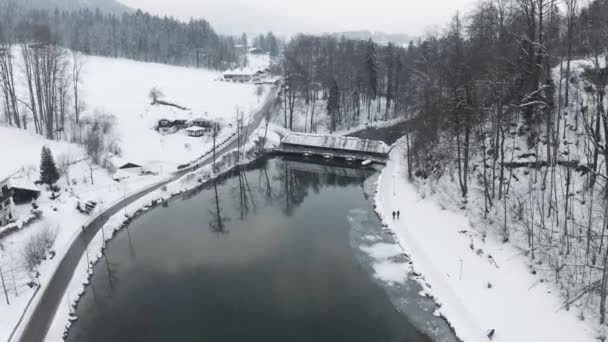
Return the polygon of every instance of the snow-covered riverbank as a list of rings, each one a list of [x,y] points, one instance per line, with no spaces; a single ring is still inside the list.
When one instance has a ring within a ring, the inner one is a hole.
[[[411,258],[415,271],[422,274],[425,293],[435,298],[440,307],[437,313],[446,317],[461,340],[468,341],[488,341],[489,331],[494,330],[493,341],[594,341],[597,337],[589,323],[580,320],[576,312],[565,310],[557,290],[532,273],[522,252],[509,244],[504,244],[498,235],[491,233],[484,236],[475,230],[464,213],[445,210],[438,205],[433,198],[422,198],[414,185],[407,180],[407,171],[403,149],[398,146],[391,154],[391,158],[379,178],[376,199],[377,211],[389,229],[394,232],[404,250]],[[400,219],[393,220],[392,211],[401,211]]]

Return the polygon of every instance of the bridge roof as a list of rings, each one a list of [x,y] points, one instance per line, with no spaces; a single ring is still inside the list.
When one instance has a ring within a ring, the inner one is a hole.
[[[282,143],[286,144],[333,149],[356,152],[388,154],[390,149],[384,142],[379,141],[362,139],[353,137],[340,136],[324,135],[297,133],[291,133],[283,139]]]

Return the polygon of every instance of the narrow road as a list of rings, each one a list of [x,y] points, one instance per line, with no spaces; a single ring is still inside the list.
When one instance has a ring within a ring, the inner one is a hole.
[[[44,340],[56,313],[57,309],[72,278],[77,266],[84,254],[88,245],[100,230],[112,216],[119,212],[126,206],[167,184],[173,182],[192,170],[192,166],[175,172],[171,177],[164,181],[151,186],[127,198],[107,209],[93,220],[73,242],[58,266],[55,273],[41,294],[37,305],[31,315],[20,337],[20,342],[38,342]],[[255,131],[267,115],[272,115],[278,92],[278,87],[272,87],[263,107],[255,113],[247,129],[248,137]],[[236,140],[217,150],[217,155],[221,155],[238,147]],[[212,157],[210,156],[197,163],[199,168],[209,165],[212,161]]]

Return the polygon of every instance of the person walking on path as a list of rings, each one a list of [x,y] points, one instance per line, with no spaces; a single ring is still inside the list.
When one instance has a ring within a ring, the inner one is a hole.
[[[398,209],[397,214],[397,218],[399,221],[400,216],[400,212]]]
[[[394,210],[392,213],[393,220],[395,220],[396,214],[396,213]]]

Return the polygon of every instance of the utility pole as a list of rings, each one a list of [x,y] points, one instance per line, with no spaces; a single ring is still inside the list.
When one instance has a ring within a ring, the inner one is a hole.
[[[0,267],[0,278],[3,289],[4,292],[7,305],[10,305],[10,303],[7,290],[6,289],[6,288],[3,275],[1,265]]]

